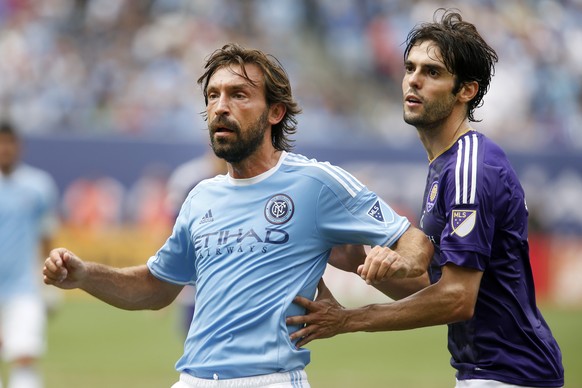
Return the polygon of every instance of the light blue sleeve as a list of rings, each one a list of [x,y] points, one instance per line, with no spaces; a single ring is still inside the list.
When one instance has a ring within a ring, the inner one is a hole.
[[[147,265],[153,275],[162,280],[181,285],[191,284],[195,284],[196,278],[195,251],[190,234],[190,213],[189,200],[187,200],[182,207],[176,221],[171,235],[157,253],[148,260]]]
[[[320,193],[317,209],[317,226],[324,237],[328,238],[332,245],[353,244],[392,246],[408,228],[410,224],[408,219],[398,214],[384,201],[373,192],[364,187],[353,197],[345,196],[333,191],[328,187],[323,187]]]

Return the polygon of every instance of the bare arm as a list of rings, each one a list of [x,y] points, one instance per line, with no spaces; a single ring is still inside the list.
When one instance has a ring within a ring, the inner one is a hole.
[[[123,268],[116,268],[97,263],[83,261],[71,252],[64,248],[58,248],[51,251],[45,262],[43,273],[44,283],[65,289],[78,288],[113,306],[128,310],[153,309],[159,309],[168,305],[175,299],[182,288],[181,286],[162,281],[152,275],[146,265]]]
[[[430,285],[426,271],[434,250],[433,246],[423,232],[416,228],[411,226],[391,248],[383,247],[374,247],[367,256],[363,246],[359,245],[347,245],[333,248],[330,258],[329,263],[339,269],[360,275],[365,281],[393,299],[400,299]]]
[[[410,226],[391,248],[402,257],[406,258],[411,268],[407,277],[413,277],[420,276],[426,272],[434,253],[434,249],[433,245],[425,234],[419,229],[413,226]]]
[[[297,344],[298,348],[318,338],[327,338],[343,333],[362,331],[385,331],[404,330],[436,325],[452,323],[469,319],[473,316],[476,301],[482,276],[482,272],[449,264],[443,267],[443,273],[441,279],[436,283],[404,299],[394,302],[382,304],[375,304],[353,309],[345,309],[334,300],[328,290],[323,290],[324,299],[313,301],[298,296],[294,302],[304,307],[310,312],[306,315],[287,318],[287,324],[298,325],[305,324],[306,326],[291,335],[292,340],[302,338]]]
[[[430,285],[427,269],[434,252],[434,248],[432,244],[423,232],[416,228],[411,226],[391,248],[401,256],[409,259],[414,263],[412,273],[408,277],[400,279],[396,278],[387,279],[387,281],[376,282],[372,285],[386,295],[397,300],[408,296]],[[421,272],[421,276],[412,277],[412,275],[416,275]]]

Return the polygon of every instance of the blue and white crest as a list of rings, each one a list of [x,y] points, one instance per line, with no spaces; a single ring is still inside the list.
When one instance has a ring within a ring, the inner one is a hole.
[[[378,221],[383,222],[384,222],[384,218],[381,207],[379,201],[376,201],[375,203],[370,209],[367,214]]]
[[[426,212],[430,212],[434,206],[435,205],[438,194],[438,181],[434,181],[431,186],[428,193],[426,200]]]
[[[264,210],[265,214],[265,217],[270,223],[278,225],[283,224],[287,222],[292,218],[294,211],[294,204],[291,198],[284,194],[277,194],[272,197],[268,200]]]

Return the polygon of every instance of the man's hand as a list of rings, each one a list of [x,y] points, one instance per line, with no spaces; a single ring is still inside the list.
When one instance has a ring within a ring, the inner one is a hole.
[[[51,251],[48,258],[45,261],[43,271],[43,279],[45,284],[55,286],[64,289],[68,289],[77,288],[82,280],[85,278],[87,271],[87,267],[85,263],[70,251],[64,248],[56,248]]]
[[[411,276],[410,272],[411,272],[410,264],[399,254],[395,251],[387,247],[376,246],[370,250],[370,251],[366,257],[364,264],[358,267],[357,272],[367,284],[374,284],[389,278],[394,278],[401,279]]]
[[[325,284],[322,278],[318,285],[318,294],[314,302],[306,298],[298,296],[294,299],[295,303],[305,308],[309,313],[305,315],[288,317],[286,321],[287,325],[306,325],[303,327],[289,336],[292,341],[299,339],[296,346],[298,348],[303,346],[315,339],[328,338],[344,332],[346,324],[347,318],[344,307],[339,304]]]

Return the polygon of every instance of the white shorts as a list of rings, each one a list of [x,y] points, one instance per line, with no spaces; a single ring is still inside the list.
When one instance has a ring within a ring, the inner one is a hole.
[[[0,306],[0,350],[3,360],[9,362],[25,357],[39,358],[44,352],[46,346],[45,341],[46,314],[44,304],[41,299],[33,296],[20,296],[10,299]]]
[[[469,379],[467,380],[457,380],[455,388],[533,388],[535,387],[519,386],[505,383],[494,380],[474,379]]]
[[[265,375],[241,378],[218,380],[203,379],[197,378],[185,373],[180,373],[180,380],[170,388],[262,388],[310,388],[305,371],[300,371],[294,371],[283,373],[276,373]]]

